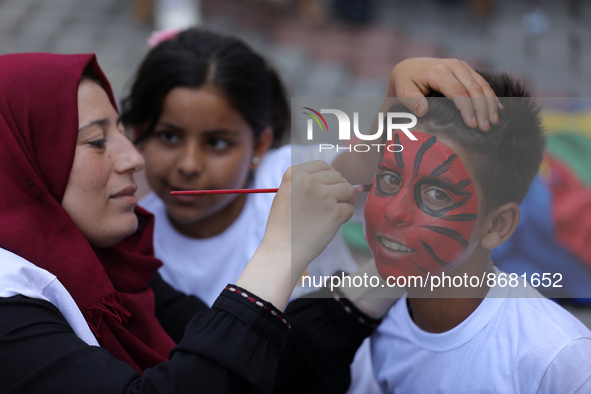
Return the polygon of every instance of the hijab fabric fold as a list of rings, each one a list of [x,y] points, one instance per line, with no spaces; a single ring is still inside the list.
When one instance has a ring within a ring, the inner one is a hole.
[[[94,55],[63,55],[32,53],[4,55],[0,58],[0,246],[22,257],[55,275],[73,297],[101,346],[117,358],[131,365],[139,371],[166,360],[174,344],[158,323],[154,313],[154,296],[148,285],[161,263],[153,257],[152,236],[154,219],[146,212],[136,207],[140,225],[136,233],[111,248],[94,250],[61,205],[74,157],[78,131],[77,93],[83,70],[89,65],[100,78],[112,104],[117,107],[109,84],[97,63]]]

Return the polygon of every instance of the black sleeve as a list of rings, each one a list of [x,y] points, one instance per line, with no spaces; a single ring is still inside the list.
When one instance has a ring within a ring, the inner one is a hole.
[[[350,366],[357,350],[365,338],[371,334],[380,322],[365,315],[346,299],[341,298],[325,288],[306,297],[292,301],[285,310],[290,319],[291,330],[283,353],[280,358],[276,384],[274,392],[279,394],[302,393],[345,393],[350,385]]]
[[[209,308],[205,303],[195,296],[187,295],[171,287],[168,283],[163,280],[159,274],[156,275],[149,285],[154,293],[155,303],[155,313],[159,322],[170,337],[177,343],[182,339],[186,327],[190,320],[198,313]]]
[[[271,393],[275,379],[277,360],[287,336],[288,325],[269,312],[273,307],[263,301],[257,303],[235,291],[224,290],[211,309],[204,310],[193,318],[187,326],[185,336],[171,352],[169,361],[148,369],[141,375],[127,364],[116,359],[105,349],[88,345],[77,337],[57,308],[47,301],[18,296],[0,299],[0,393],[9,393],[173,393]]]
[[[292,325],[292,329],[280,358],[275,393],[345,393],[350,384],[350,367],[356,351],[365,337],[370,335],[379,322],[366,316],[347,300],[332,294],[326,289],[310,294],[306,299],[296,299],[289,304],[286,311]],[[156,300],[156,314],[162,325],[175,340],[174,333],[182,335],[185,325],[195,312],[208,307],[196,297],[186,295],[174,289],[158,276],[151,284]]]

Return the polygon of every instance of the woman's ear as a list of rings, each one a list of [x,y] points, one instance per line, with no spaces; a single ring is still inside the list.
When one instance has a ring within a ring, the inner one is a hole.
[[[273,140],[273,133],[271,127],[265,127],[262,131],[258,138],[255,142],[253,153],[251,160],[251,169],[255,169],[258,165],[267,151],[269,150],[272,144]]]
[[[485,230],[480,241],[481,246],[487,249],[492,249],[500,245],[508,239],[512,235],[516,228],[520,218],[520,209],[517,203],[511,202],[505,204],[494,210],[487,215]]]

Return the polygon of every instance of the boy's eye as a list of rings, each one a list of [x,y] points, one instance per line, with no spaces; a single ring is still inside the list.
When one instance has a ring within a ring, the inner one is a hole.
[[[169,144],[174,144],[178,142],[179,141],[179,137],[176,133],[169,131],[162,131],[156,133],[156,137],[157,137],[159,141]]]
[[[99,149],[103,149],[105,148],[105,144],[107,141],[107,140],[103,138],[98,140],[88,142],[89,145],[94,148]]]
[[[220,138],[212,138],[208,140],[209,147],[210,146],[215,150],[219,151],[227,149],[230,145],[230,144],[227,140]]]
[[[383,171],[378,174],[377,185],[378,191],[382,194],[389,195],[394,194],[399,192],[402,187],[403,183],[401,178],[399,174],[395,172]]]
[[[440,188],[428,185],[423,185],[423,202],[430,208],[434,210],[438,210],[446,208],[454,204],[454,202],[450,195],[444,190]]]

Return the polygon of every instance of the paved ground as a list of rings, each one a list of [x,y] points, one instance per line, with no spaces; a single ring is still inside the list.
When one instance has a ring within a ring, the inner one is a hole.
[[[579,1],[525,0],[496,0],[489,18],[478,17],[468,5],[469,1],[401,0],[376,0],[376,23],[368,27],[355,28],[331,21],[316,27],[302,24],[293,5],[273,7],[256,0],[202,0],[206,26],[239,35],[268,56],[280,71],[293,96],[380,96],[384,90],[389,68],[397,61],[408,56],[446,56],[462,58],[474,64],[508,71],[525,79],[536,94],[550,96],[591,96],[591,40],[591,3]],[[121,98],[134,71],[147,50],[146,40],[152,27],[134,22],[130,0],[0,0],[0,53],[43,51],[63,53],[94,52],[113,86],[116,97]],[[574,309],[575,314],[591,327],[591,312],[587,309]],[[531,32],[537,28],[543,30],[544,22],[548,25],[538,36]],[[525,15],[530,15],[529,23],[524,24]],[[537,8],[541,13],[527,14]]]

